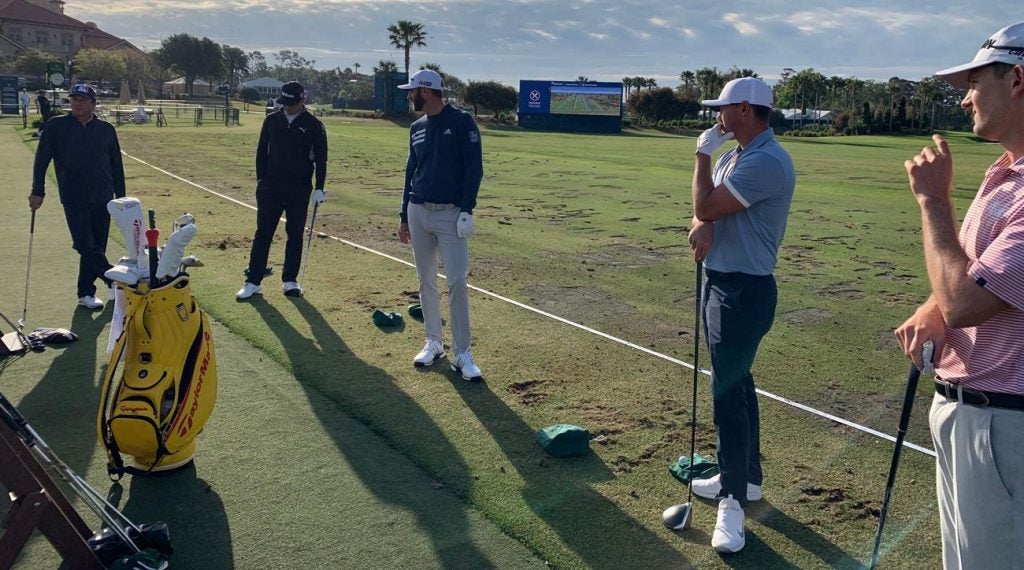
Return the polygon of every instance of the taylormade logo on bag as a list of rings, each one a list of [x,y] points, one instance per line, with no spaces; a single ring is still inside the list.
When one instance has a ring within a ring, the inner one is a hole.
[[[201,394],[206,374],[210,361],[211,351],[207,350],[199,370],[199,375],[193,395],[191,406],[184,420],[179,427],[178,432],[178,437],[184,437],[192,427],[195,414],[198,410],[200,393]],[[208,344],[211,340],[209,331],[204,331],[204,339]]]

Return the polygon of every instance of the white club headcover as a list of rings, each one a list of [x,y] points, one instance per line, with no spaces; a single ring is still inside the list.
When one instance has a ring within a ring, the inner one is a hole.
[[[183,256],[185,248],[195,235],[197,227],[193,224],[187,224],[173,233],[165,244],[162,251],[157,268],[156,276],[159,279],[177,275]]]
[[[132,197],[125,197],[112,200],[107,204],[107,209],[122,234],[127,252],[127,257],[133,260],[139,270],[140,275],[148,275],[148,258],[145,251],[146,245],[144,217],[140,200]]]
[[[125,290],[121,287],[115,287],[114,298],[114,308],[106,351],[108,355],[112,352],[114,345],[124,330],[125,308],[126,310]]]
[[[103,274],[107,279],[130,286],[135,286],[143,276],[134,263],[120,263],[108,270]]]

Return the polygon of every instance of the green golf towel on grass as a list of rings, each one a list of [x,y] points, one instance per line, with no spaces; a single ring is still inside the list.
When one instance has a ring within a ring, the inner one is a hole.
[[[694,454],[694,463],[692,472],[695,479],[704,479],[712,477],[719,473],[718,464],[713,460],[698,454]],[[680,457],[677,461],[672,463],[669,467],[669,471],[673,477],[684,483],[688,483],[690,474],[690,456],[686,455]]]
[[[372,315],[372,319],[375,325],[382,327],[392,327],[402,325],[404,321],[402,316],[393,312],[385,312],[379,309],[375,309]]]
[[[590,435],[588,430],[571,424],[558,424],[538,430],[537,437],[538,443],[546,452],[555,457],[569,457],[585,455],[589,450]]]

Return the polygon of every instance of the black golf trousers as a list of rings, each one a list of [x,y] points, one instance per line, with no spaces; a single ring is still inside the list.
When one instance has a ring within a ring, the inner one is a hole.
[[[751,370],[760,341],[772,326],[777,302],[776,283],[772,275],[760,276],[741,273],[723,273],[708,269],[702,294],[705,338],[708,346],[712,367],[713,418],[717,433],[717,449],[722,485],[721,498],[731,495],[743,505],[747,503],[747,483],[761,485],[759,409]]]
[[[273,237],[282,214],[286,216],[285,230],[287,236],[283,269],[281,277],[283,282],[296,281],[301,263],[303,234],[312,188],[310,182],[285,183],[262,181],[257,184],[256,194],[257,202],[257,226],[251,250],[248,275],[246,281],[257,285],[261,283],[267,263]]]
[[[77,297],[94,296],[96,292],[95,280],[100,279],[109,287],[110,281],[104,277],[104,273],[113,266],[107,260],[105,252],[109,233],[110,217],[106,209],[106,203],[88,204],[64,204],[63,207],[72,242],[72,246],[78,253],[80,257],[77,285]]]

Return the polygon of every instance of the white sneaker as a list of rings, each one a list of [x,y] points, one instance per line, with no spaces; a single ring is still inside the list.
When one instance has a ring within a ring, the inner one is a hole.
[[[445,354],[443,344],[434,340],[427,340],[423,348],[414,358],[414,367],[424,367],[432,365],[436,359],[443,357]]]
[[[474,381],[482,379],[482,374],[479,368],[474,362],[470,352],[466,351],[461,354],[457,355],[451,363],[452,370],[460,373],[465,380]]]
[[[730,496],[720,500],[717,518],[711,542],[712,548],[721,553],[734,553],[740,551],[745,546],[744,513],[739,503]]]
[[[236,299],[241,300],[248,299],[253,295],[262,291],[262,287],[260,285],[256,285],[249,282],[245,282],[243,286],[236,294]]]
[[[692,488],[694,494],[700,497],[708,499],[717,499],[722,488],[720,474],[706,479],[693,479]],[[747,483],[747,500],[755,502],[762,500],[763,496],[761,486]]]
[[[89,295],[78,298],[78,306],[84,307],[90,309],[96,310],[97,309],[102,309],[104,306],[104,302],[98,299],[92,295]]]
[[[283,292],[285,296],[296,297],[301,297],[303,292],[302,289],[296,281],[283,282]]]

